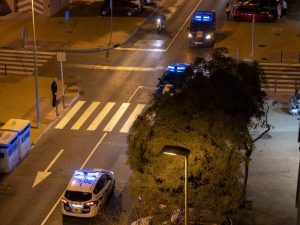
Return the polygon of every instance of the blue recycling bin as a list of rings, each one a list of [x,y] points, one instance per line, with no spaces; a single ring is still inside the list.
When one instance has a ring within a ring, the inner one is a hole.
[[[0,131],[0,172],[4,173],[8,173],[9,172],[17,165],[19,161],[18,142],[18,135],[16,132],[8,131]]]
[[[17,133],[18,135],[18,145],[19,159],[22,160],[29,152],[31,148],[30,126],[30,122],[29,120],[15,119],[11,119],[1,127],[1,130],[12,131]]]

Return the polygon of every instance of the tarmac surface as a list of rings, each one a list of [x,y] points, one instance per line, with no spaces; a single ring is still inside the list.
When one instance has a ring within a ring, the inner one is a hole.
[[[256,143],[256,149],[253,153],[250,165],[249,181],[247,199],[252,202],[252,209],[244,212],[239,224],[274,225],[289,225],[296,224],[297,211],[295,207],[299,160],[299,153],[297,139],[298,135],[299,121],[287,113],[287,103],[293,93],[268,93],[268,102],[270,106],[268,118],[273,127],[270,132]],[[231,21],[225,23],[215,47],[227,47],[230,55],[235,58],[251,58],[259,61],[299,63],[300,45],[300,16],[296,9],[300,9],[299,3],[293,2],[293,9],[289,9],[287,18],[278,19],[276,23],[254,23],[254,40],[252,49],[252,23],[238,23]],[[33,143],[35,143],[47,129],[57,118],[56,109],[51,106],[52,97],[50,87],[54,75],[40,73],[38,79],[41,115],[41,127],[37,130],[35,103],[34,76],[6,76],[0,73],[0,124],[3,124],[11,118],[19,118],[31,120],[31,130]],[[36,22],[37,36],[40,50],[55,50],[59,49],[72,50],[82,50],[104,48],[108,45],[110,36],[110,17],[80,17],[72,16],[73,11],[71,9],[71,18],[67,27],[66,21],[62,15],[49,18],[42,16],[36,16]],[[31,40],[31,14],[14,13],[0,17],[0,30],[7,35],[0,35],[0,47],[3,48],[24,50],[21,36],[23,27],[27,27],[29,40]],[[119,18],[114,16],[112,44],[125,42],[144,21],[146,17]],[[59,104],[58,113],[62,114],[78,98],[78,88],[73,86],[66,88],[66,109]],[[61,96],[61,84],[58,80],[58,96]],[[257,135],[263,130],[254,130],[253,136]],[[275,100],[277,104],[272,104]]]

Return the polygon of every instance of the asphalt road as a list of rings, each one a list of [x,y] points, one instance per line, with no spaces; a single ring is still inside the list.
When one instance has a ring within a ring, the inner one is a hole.
[[[1,225],[38,225],[85,224],[108,224],[100,220],[85,220],[73,218],[62,218],[60,211],[60,197],[67,185],[74,171],[80,168],[106,168],[114,171],[116,175],[116,190],[113,198],[105,209],[105,213],[110,216],[114,214],[119,218],[121,212],[130,211],[130,205],[133,201],[128,198],[126,186],[130,171],[126,163],[127,139],[126,123],[135,110],[139,110],[146,106],[164,69],[169,63],[180,62],[191,62],[198,56],[207,56],[211,49],[190,49],[187,40],[187,28],[192,13],[196,8],[204,10],[214,9],[217,14],[217,28],[221,28],[225,19],[224,7],[225,1],[213,1],[205,0],[199,1],[167,0],[160,9],[167,15],[167,30],[161,33],[156,33],[153,24],[154,18],[149,18],[148,22],[140,29],[126,46],[107,52],[79,54],[68,54],[64,72],[66,82],[74,82],[79,86],[81,95],[75,106],[79,108],[71,118],[65,113],[50,128],[28,156],[13,172],[4,179],[2,183],[4,187],[11,187],[10,191],[5,192],[0,195],[0,211]],[[39,171],[50,172],[52,173],[33,188],[33,183]],[[100,124],[92,123],[101,111],[110,108]],[[59,74],[59,66],[53,62],[46,70]]]

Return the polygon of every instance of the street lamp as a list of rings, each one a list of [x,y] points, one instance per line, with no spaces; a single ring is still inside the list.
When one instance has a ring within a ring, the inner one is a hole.
[[[189,221],[188,214],[188,157],[191,151],[183,147],[179,146],[165,145],[162,149],[161,151],[165,154],[172,155],[180,155],[185,157],[185,183],[184,187],[185,191],[185,225],[188,225]]]
[[[35,24],[35,19],[34,4],[34,0],[31,0],[32,12],[32,18],[33,32],[33,36],[34,54],[34,64],[35,82],[35,89],[36,103],[37,121],[37,128],[41,127],[40,126],[40,108],[39,103],[38,86],[37,70],[36,55],[36,41]]]

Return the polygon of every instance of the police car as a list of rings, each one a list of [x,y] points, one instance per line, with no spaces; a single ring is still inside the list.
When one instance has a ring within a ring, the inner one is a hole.
[[[191,78],[193,78],[193,70],[190,64],[182,63],[178,63],[174,64],[170,64],[166,69],[161,78],[159,78],[159,82],[156,88],[156,93],[159,94],[169,94],[173,95],[174,94],[179,93],[186,87],[187,81]]]
[[[216,19],[216,15],[214,11],[196,11],[193,16],[189,28],[188,26],[188,31],[189,45],[192,46],[213,46],[216,39],[216,25],[215,23]]]
[[[99,215],[100,210],[109,197],[113,194],[115,187],[115,180],[114,173],[111,171],[103,169],[92,169],[88,170],[76,170],[71,179],[65,191],[61,200],[62,205],[61,209],[63,215],[78,217],[82,217],[89,218]]]

